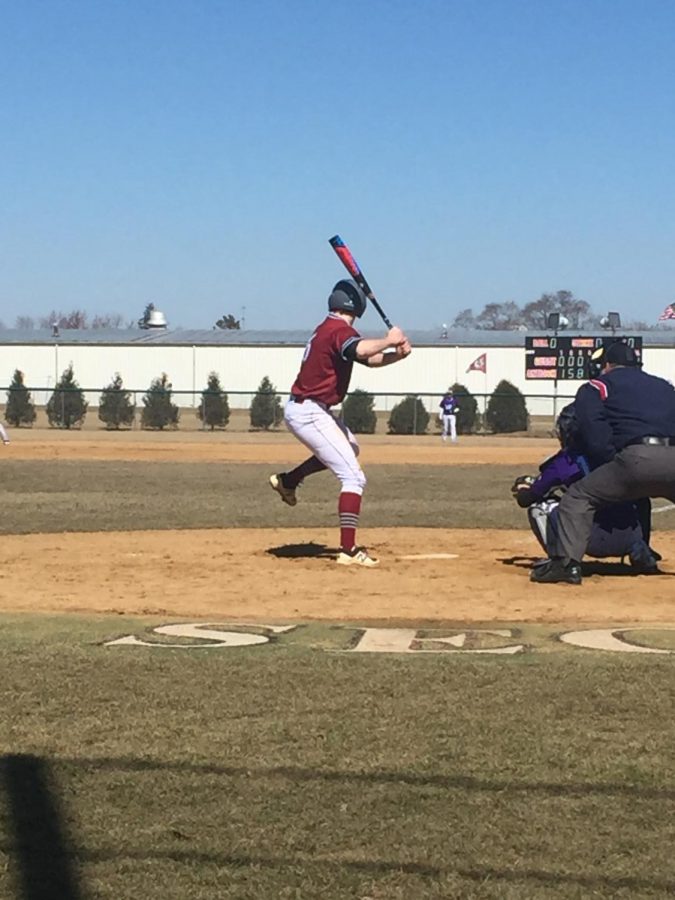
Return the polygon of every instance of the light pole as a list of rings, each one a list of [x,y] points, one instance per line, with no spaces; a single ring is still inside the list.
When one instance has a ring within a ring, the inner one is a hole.
[[[615,335],[617,329],[621,329],[621,318],[619,312],[608,312],[608,314],[600,319],[600,326],[606,329],[610,329],[613,335]]]

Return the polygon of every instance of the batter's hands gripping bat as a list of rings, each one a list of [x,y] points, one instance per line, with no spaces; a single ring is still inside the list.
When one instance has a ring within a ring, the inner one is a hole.
[[[373,293],[364,275],[349,249],[339,235],[336,235],[328,240],[330,244],[354,280],[367,296],[387,326],[390,330],[394,327],[380,305]]]

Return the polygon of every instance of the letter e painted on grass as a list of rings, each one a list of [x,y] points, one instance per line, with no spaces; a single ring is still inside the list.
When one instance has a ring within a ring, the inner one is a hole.
[[[445,645],[453,648],[452,654],[515,654],[523,651],[524,647],[521,643],[500,647],[491,647],[468,649],[463,649],[467,636],[466,632],[447,637],[428,637],[421,639],[417,637],[418,629],[397,629],[365,628],[356,644],[348,652],[373,653],[400,653],[415,654],[446,653],[450,651],[441,648],[436,645]],[[473,629],[470,634],[488,634],[508,638],[512,637],[512,631],[508,629]]]

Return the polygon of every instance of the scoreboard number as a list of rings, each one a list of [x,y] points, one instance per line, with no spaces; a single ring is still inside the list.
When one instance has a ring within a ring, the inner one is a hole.
[[[586,380],[589,376],[589,361],[594,351],[600,347],[609,345],[621,339],[635,350],[638,356],[642,356],[642,338],[637,336],[619,337],[611,335],[592,336],[551,335],[550,336],[525,337],[525,379],[548,380]]]

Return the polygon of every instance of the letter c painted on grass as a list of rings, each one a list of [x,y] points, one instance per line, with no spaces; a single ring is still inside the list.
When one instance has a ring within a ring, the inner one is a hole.
[[[624,652],[650,654],[671,654],[675,651],[648,647],[631,643],[626,637],[626,633],[637,629],[633,628],[615,629],[597,629],[568,632],[560,635],[560,640],[565,643],[585,649],[601,650],[613,652]],[[661,626],[653,630],[672,630],[674,629]]]

